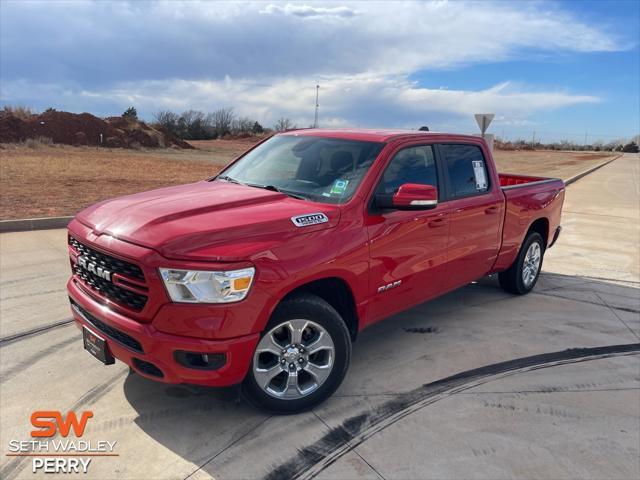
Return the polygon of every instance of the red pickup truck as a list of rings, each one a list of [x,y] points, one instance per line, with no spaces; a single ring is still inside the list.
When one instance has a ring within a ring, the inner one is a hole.
[[[284,413],[307,409],[330,396],[341,383],[349,366],[352,344],[360,331],[378,321],[489,274],[498,273],[501,286],[514,294],[526,294],[536,285],[545,251],[558,239],[564,187],[562,180],[499,174],[485,142],[479,137],[421,132],[310,129],[280,133],[260,143],[226,167],[218,176],[192,184],[161,189],[98,203],[79,213],[69,226],[68,244],[73,274],[67,285],[73,314],[83,333],[85,349],[108,365],[118,358],[143,376],[163,382],[221,386],[240,384],[247,398],[267,410]]]

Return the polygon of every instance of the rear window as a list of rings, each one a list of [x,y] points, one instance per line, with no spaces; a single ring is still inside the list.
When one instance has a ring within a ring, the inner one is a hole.
[[[489,179],[485,160],[481,149],[477,146],[472,145],[450,144],[445,144],[440,146],[443,161],[447,170],[451,189],[450,196],[459,197],[483,193],[489,190]]]

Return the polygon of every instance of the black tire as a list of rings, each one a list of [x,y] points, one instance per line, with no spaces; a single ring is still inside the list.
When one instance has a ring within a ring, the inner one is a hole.
[[[545,250],[544,240],[538,232],[530,232],[525,239],[523,243],[516,259],[509,269],[503,272],[499,273],[499,282],[501,287],[506,291],[510,293],[522,295],[529,293],[535,286],[538,280],[542,267]],[[538,270],[532,282],[527,285],[523,279],[523,272],[526,254],[533,243],[538,243],[540,250],[540,261]]]
[[[308,410],[331,396],[343,381],[350,362],[352,345],[349,333],[345,323],[338,312],[329,304],[318,296],[310,294],[302,294],[285,300],[278,306],[263,333],[261,338],[274,328],[281,324],[290,320],[300,319],[309,320],[318,324],[329,334],[334,345],[333,365],[328,377],[316,390],[301,398],[287,400],[274,397],[259,386],[254,376],[254,359],[242,385],[242,394],[250,403],[259,408],[276,414],[292,414]]]

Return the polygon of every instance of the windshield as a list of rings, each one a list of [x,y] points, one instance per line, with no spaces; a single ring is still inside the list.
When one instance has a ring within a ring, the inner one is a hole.
[[[257,147],[220,174],[217,179],[278,191],[298,198],[327,203],[344,203],[352,197],[365,174],[380,152],[384,143],[368,142],[300,135],[282,135],[273,137]]]

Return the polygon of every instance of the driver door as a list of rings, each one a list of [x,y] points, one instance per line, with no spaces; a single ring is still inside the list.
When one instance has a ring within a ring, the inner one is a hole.
[[[378,210],[375,206],[370,209],[367,226],[370,243],[370,290],[369,321],[374,322],[438,295],[442,291],[447,259],[447,247],[449,231],[449,212],[446,204],[438,204],[435,208],[427,210]],[[399,149],[392,157],[380,179],[374,194],[392,195],[402,185],[407,183],[432,185],[437,188],[443,184],[432,145],[414,145]]]

